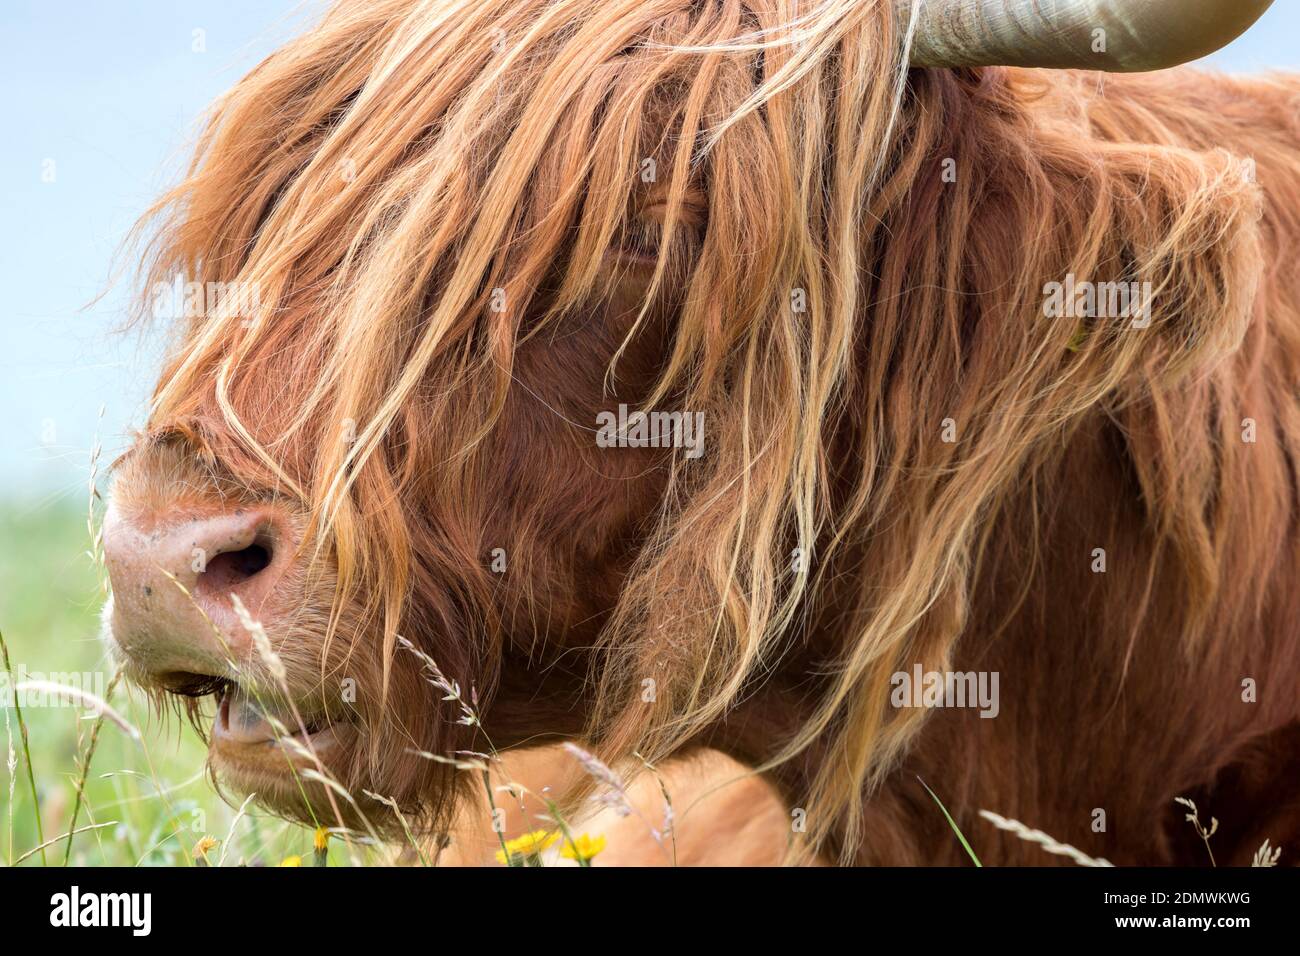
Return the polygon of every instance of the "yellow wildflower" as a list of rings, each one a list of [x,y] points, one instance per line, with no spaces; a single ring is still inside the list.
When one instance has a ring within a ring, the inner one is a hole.
[[[578,836],[571,842],[566,841],[560,851],[562,857],[580,862],[589,861],[602,852],[606,845],[606,839],[604,835],[593,837],[585,833]]]
[[[508,863],[507,852],[510,857],[519,856],[527,858],[539,856],[543,851],[551,846],[560,837],[558,832],[542,830],[536,830],[506,842],[504,850],[498,850],[496,854],[497,861],[503,864]]]
[[[219,845],[219,841],[209,836],[204,836],[195,844],[192,854],[194,860],[199,861],[205,864],[208,862],[207,857],[208,852],[214,849]]]
[[[284,858],[279,865],[281,867],[301,867],[302,863],[300,856],[293,855]]]

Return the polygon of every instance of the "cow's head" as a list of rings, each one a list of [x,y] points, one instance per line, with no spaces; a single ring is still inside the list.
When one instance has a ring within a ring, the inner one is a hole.
[[[821,617],[808,595],[824,573],[834,620],[855,628],[852,644],[818,644],[810,673],[843,675],[794,692],[816,704],[803,740],[837,723],[852,689],[914,625],[952,629],[969,520],[1020,463],[988,457],[1008,437],[984,403],[1038,400],[1070,365],[1070,395],[1099,394],[1117,376],[1115,355],[1069,348],[1075,328],[1003,330],[992,317],[1033,311],[1037,277],[1063,275],[1078,250],[1022,240],[1060,198],[1040,188],[1033,142],[1053,140],[1053,174],[1079,182],[1062,212],[1066,234],[1114,184],[1097,180],[1092,157],[1017,112],[1009,78],[907,69],[908,41],[939,57],[937,3],[915,23],[885,0],[820,5],[739,0],[448,0],[339,3],[314,30],[266,60],[220,102],[189,177],[157,207],[144,302],[176,335],[145,431],[117,466],[104,543],[115,596],[106,621],[131,677],[163,698],[215,703],[209,750],[217,775],[285,813],[324,822],[392,819],[368,792],[438,822],[454,794],[455,756],[586,731],[611,752],[659,754],[719,721],[781,655],[800,653]],[[1168,236],[1132,210],[1123,241],[1087,246],[1093,262],[1137,261]],[[858,595],[825,569],[838,548],[881,579]],[[1147,162],[1123,195],[1153,195],[1161,184]],[[946,416],[959,423],[966,445],[932,440]],[[677,414],[658,432],[637,425],[639,410]],[[1057,428],[1058,421],[1024,412],[1024,428]],[[917,481],[951,480],[953,500]],[[964,48],[950,62],[989,62]]]

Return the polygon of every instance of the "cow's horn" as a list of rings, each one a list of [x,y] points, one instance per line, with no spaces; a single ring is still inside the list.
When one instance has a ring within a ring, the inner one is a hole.
[[[1269,7],[1273,0],[896,0],[903,25],[907,24],[915,4],[918,10],[910,64],[920,67],[1012,66],[1089,69],[1111,72],[1138,72],[1168,68],[1210,54],[1244,33]]]

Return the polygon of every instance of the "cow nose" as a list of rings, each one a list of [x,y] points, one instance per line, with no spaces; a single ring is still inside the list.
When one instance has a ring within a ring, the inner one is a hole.
[[[252,506],[223,512],[183,515],[126,515],[111,507],[104,520],[104,555],[113,592],[111,630],[114,641],[141,675],[168,690],[193,696],[211,691],[219,679],[231,676],[230,662],[239,662],[248,652],[250,637],[237,616],[232,598],[237,596],[255,618],[270,608],[278,580],[292,559],[293,545],[286,520],[271,506]]]

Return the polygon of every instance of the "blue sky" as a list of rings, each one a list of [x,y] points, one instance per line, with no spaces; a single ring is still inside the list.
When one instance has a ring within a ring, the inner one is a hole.
[[[5,292],[0,310],[0,499],[15,492],[44,499],[66,492],[82,499],[101,403],[105,411],[100,431],[107,450],[122,447],[129,426],[140,422],[156,364],[156,346],[113,331],[122,320],[129,282],[116,283],[105,297],[87,306],[108,284],[122,239],[136,217],[177,174],[200,115],[209,102],[293,33],[305,9],[265,0],[124,0],[72,4],[46,0],[5,0],[0,9],[0,55],[5,135],[0,157],[0,276]]]
[[[118,246],[133,220],[175,175],[202,110],[215,97],[322,8],[320,1],[294,5],[266,0],[129,0],[71,4],[48,0],[6,0],[0,10],[0,54],[5,136],[0,156],[0,279],[5,293],[0,311],[0,499],[16,493],[40,502],[66,494],[83,501],[90,451],[97,429],[109,454],[123,446],[131,426],[141,422],[156,363],[156,344],[111,332],[122,319],[128,282],[120,282],[93,305],[86,305],[109,284]],[[1210,61],[1219,69],[1248,71],[1300,66],[1300,2],[1279,0],[1254,30]]]

